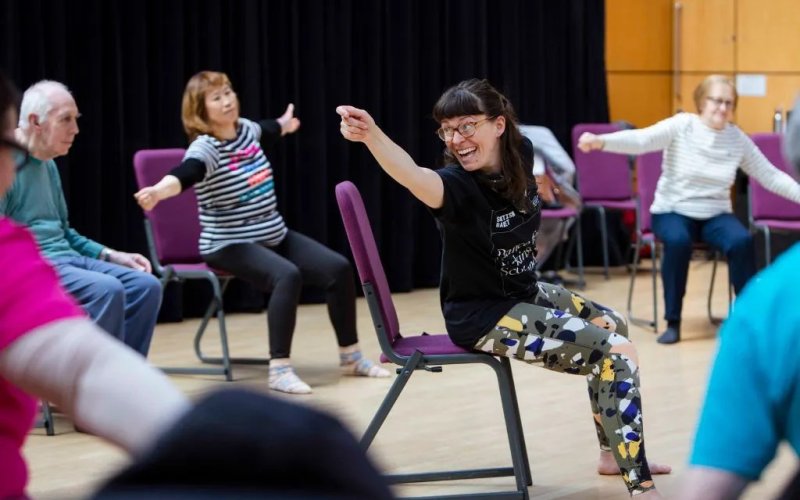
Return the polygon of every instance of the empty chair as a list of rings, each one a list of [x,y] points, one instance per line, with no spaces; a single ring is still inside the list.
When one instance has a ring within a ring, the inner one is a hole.
[[[764,239],[764,248],[766,265],[770,265],[772,258],[771,235],[776,232],[800,232],[800,205],[775,194],[764,187],[755,179],[751,177],[749,187],[749,219],[751,231],[762,232]],[[782,151],[782,135],[775,133],[760,133],[751,136],[753,141],[771,163],[789,175],[795,175],[785,160]]]
[[[345,181],[336,186],[336,197],[359,275],[382,351],[381,359],[400,366],[397,377],[361,439],[362,446],[368,448],[414,372],[418,370],[441,372],[443,365],[464,364],[483,364],[492,368],[497,378],[512,460],[512,467],[416,473],[389,476],[390,481],[397,483],[514,476],[516,490],[482,494],[481,498],[528,498],[527,486],[532,482],[513,379],[508,358],[469,351],[453,344],[446,334],[403,336],[382,265],[360,193],[351,182]],[[450,498],[465,498],[463,494]]]
[[[631,174],[631,160],[626,156],[598,151],[586,153],[579,150],[577,146],[579,137],[585,132],[596,134],[605,134],[622,130],[618,125],[605,123],[576,124],[572,130],[573,157],[575,162],[577,174],[577,186],[584,203],[584,209],[598,212],[605,277],[609,278],[609,246],[606,219],[606,210],[636,210],[637,206],[634,195]]]

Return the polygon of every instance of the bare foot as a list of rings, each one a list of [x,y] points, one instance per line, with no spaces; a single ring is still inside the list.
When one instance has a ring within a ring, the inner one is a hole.
[[[601,451],[598,463],[597,472],[601,475],[620,475],[620,470],[611,452]],[[657,464],[650,462],[649,467],[651,474],[669,474],[672,470],[671,466]],[[656,499],[661,497],[652,497]]]

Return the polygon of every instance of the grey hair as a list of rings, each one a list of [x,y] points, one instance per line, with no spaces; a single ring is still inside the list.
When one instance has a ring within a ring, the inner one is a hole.
[[[24,93],[20,109],[18,126],[23,130],[27,130],[29,126],[29,116],[33,114],[37,115],[40,123],[44,123],[53,107],[51,97],[55,91],[61,90],[71,94],[68,88],[62,83],[51,80],[41,80],[28,88]]]

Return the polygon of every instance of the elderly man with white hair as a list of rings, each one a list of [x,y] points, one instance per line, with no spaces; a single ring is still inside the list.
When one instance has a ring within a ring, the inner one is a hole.
[[[160,282],[152,275],[150,262],[141,255],[114,250],[80,234],[69,224],[67,208],[54,158],[67,154],[79,130],[77,122],[80,115],[75,101],[66,86],[58,82],[45,80],[34,84],[24,93],[19,116],[19,127],[16,131],[16,139],[30,151],[30,158],[20,170],[12,187],[0,201],[0,213],[28,226],[36,238],[42,254],[53,264],[65,289],[72,294],[95,322],[102,328],[142,355],[147,355],[161,300]]]

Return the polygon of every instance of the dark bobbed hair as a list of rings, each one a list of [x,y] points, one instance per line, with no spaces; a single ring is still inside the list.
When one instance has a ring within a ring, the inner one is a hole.
[[[0,69],[0,122],[0,126],[5,127],[5,117],[9,109],[18,107],[19,101],[19,93],[16,87],[10,79]],[[2,133],[6,133],[6,130],[2,130]]]
[[[446,90],[434,106],[432,116],[438,123],[455,117],[484,114],[493,120],[501,116],[505,117],[506,125],[504,133],[499,138],[501,145],[501,165],[504,182],[498,192],[519,210],[524,211],[531,209],[531,203],[527,194],[530,189],[536,189],[530,174],[533,165],[526,165],[520,153],[522,138],[518,124],[518,119],[510,101],[485,79],[468,79]],[[448,148],[444,150],[444,160],[445,164],[458,164],[457,160]]]

